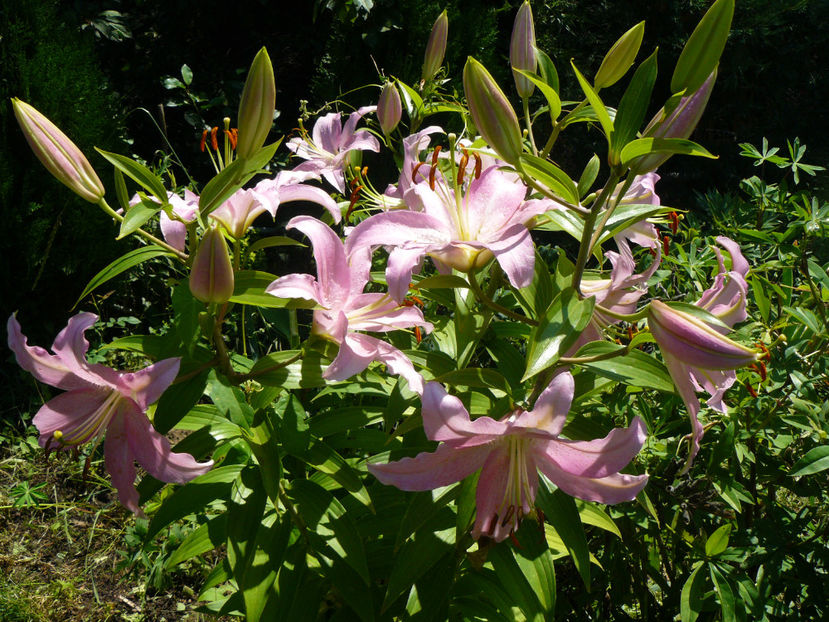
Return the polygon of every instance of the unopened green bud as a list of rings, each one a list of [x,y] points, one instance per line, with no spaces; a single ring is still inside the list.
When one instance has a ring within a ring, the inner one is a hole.
[[[470,114],[480,134],[502,159],[511,164],[516,164],[523,150],[522,135],[516,114],[503,92],[483,65],[470,56],[463,70],[463,83]]]
[[[194,297],[206,303],[223,303],[228,301],[233,294],[234,288],[234,273],[224,236],[217,227],[212,227],[204,233],[194,257],[189,282],[190,290]]]
[[[46,117],[32,106],[16,98],[12,98],[14,113],[28,143],[36,156],[53,176],[83,199],[93,203],[98,203],[105,193],[102,183],[84,155],[72,141]]]
[[[594,79],[594,85],[595,91],[610,86],[618,81],[623,77],[633,64],[640,48],[644,33],[644,21],[637,24],[621,36],[606,54]]]
[[[445,9],[438,17],[433,26],[427,45],[422,68],[422,80],[426,81],[432,79],[442,65],[446,50],[448,31],[448,19],[447,12]]]
[[[397,126],[401,119],[402,113],[402,105],[399,93],[393,82],[387,82],[382,89],[378,102],[376,114],[382,130],[386,135],[390,134]]]
[[[510,60],[517,91],[520,97],[525,99],[531,96],[535,88],[532,82],[518,73],[516,69],[535,73],[537,69],[537,62],[536,43],[532,10],[529,1],[525,0],[519,9],[514,22],[510,46]]]
[[[687,96],[700,88],[717,66],[725,46],[729,34],[734,11],[735,0],[717,0],[708,10],[688,40],[677,62],[671,81],[671,91],[678,94],[684,90]]]
[[[248,158],[258,151],[264,144],[273,123],[275,108],[275,79],[272,64],[264,46],[257,54],[253,61],[248,74],[241,98],[238,114],[238,128],[237,153],[239,157]]]

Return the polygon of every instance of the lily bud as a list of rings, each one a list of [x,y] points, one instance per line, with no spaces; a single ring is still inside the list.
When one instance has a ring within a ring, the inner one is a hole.
[[[46,117],[32,106],[16,98],[12,98],[14,113],[28,143],[36,156],[53,176],[83,199],[93,203],[98,203],[105,193],[102,183],[84,155],[72,141]]]
[[[594,89],[598,90],[612,85],[622,78],[635,61],[644,35],[644,21],[639,23],[622,35],[606,54],[594,79]]]
[[[469,109],[473,120],[480,134],[502,159],[511,164],[516,164],[523,150],[522,133],[514,110],[503,92],[483,65],[470,56],[463,71],[463,83]]]
[[[514,22],[510,46],[510,60],[517,91],[521,98],[525,99],[531,96],[535,88],[532,82],[518,73],[516,69],[535,73],[537,69],[537,58],[535,46],[536,41],[535,36],[533,16],[529,0],[525,0],[519,9]]]
[[[400,96],[396,87],[393,82],[387,82],[382,88],[376,111],[377,117],[383,132],[387,135],[393,131],[401,120],[402,112],[402,106]]]
[[[264,46],[257,54],[253,61],[246,80],[240,102],[238,114],[238,126],[237,153],[239,157],[248,158],[258,151],[264,144],[273,123],[273,118],[275,110],[275,79],[272,64]]]
[[[676,107],[668,115],[663,107],[648,124],[642,134],[643,137],[666,138],[678,138],[685,139],[689,138],[701,118],[709,100],[718,72],[714,70],[698,90],[689,96],[682,97]],[[654,170],[668,159],[672,155],[668,153],[654,153],[643,157],[640,161],[631,164],[631,168],[635,168],[640,173]]]
[[[427,81],[434,77],[442,64],[446,50],[448,31],[448,21],[447,12],[445,9],[438,17],[433,26],[427,45],[422,68],[422,80]]]
[[[648,326],[663,353],[693,368],[711,370],[731,370],[751,364],[760,358],[760,353],[737,343],[726,337],[701,319],[657,300],[650,302],[648,313]]]
[[[211,227],[203,236],[195,255],[191,269],[189,284],[190,290],[194,297],[206,303],[220,303],[227,302],[233,294],[234,288],[234,274],[226,242],[222,233],[215,227]]]

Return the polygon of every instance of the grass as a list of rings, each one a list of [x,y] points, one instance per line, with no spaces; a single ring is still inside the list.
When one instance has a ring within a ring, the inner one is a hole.
[[[0,621],[5,622],[32,622],[61,621],[92,622],[123,621],[134,622],[177,621],[192,622],[217,618],[194,611],[197,604],[194,588],[198,589],[209,564],[196,562],[184,572],[168,573],[162,569],[166,553],[165,543],[142,548],[141,527],[132,514],[121,507],[104,471],[99,449],[86,478],[82,477],[85,455],[75,456],[68,452],[53,453],[48,459],[37,445],[36,430],[30,426],[25,432],[0,422],[0,557]]]

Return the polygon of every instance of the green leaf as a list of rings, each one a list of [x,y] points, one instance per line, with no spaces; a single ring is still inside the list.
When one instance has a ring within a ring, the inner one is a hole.
[[[156,197],[161,204],[167,203],[168,200],[167,191],[162,182],[152,171],[145,166],[125,156],[118,154],[107,152],[96,147],[95,150],[120,171],[128,176],[145,189]]]
[[[92,278],[83,291],[76,302],[73,308],[77,306],[86,296],[99,287],[116,276],[145,261],[161,256],[174,256],[170,251],[154,246],[145,246],[133,250],[120,257],[112,262]]]
[[[580,301],[577,293],[572,287],[568,287],[555,298],[533,331],[527,350],[527,365],[522,382],[553,366],[569,347],[573,345],[590,320],[596,298],[590,297]]]
[[[732,526],[730,522],[718,528],[707,540],[705,546],[705,552],[706,556],[711,557],[718,555],[727,549]]]
[[[579,514],[578,509],[573,498],[560,490],[550,493],[545,481],[540,481],[538,490],[537,505],[543,512],[548,523],[552,525],[567,549],[585,585],[586,589],[590,590],[590,559],[586,536]]]
[[[150,522],[145,539],[148,542],[163,528],[189,514],[203,512],[208,505],[214,501],[228,498],[231,490],[232,483],[240,473],[244,465],[237,464],[218,467],[194,479],[163,500],[159,509]]]
[[[314,306],[314,302],[301,299],[286,299],[273,296],[265,292],[266,288],[279,277],[267,272],[252,270],[240,270],[235,273],[234,293],[229,302],[268,308],[310,308]]]
[[[394,565],[389,576],[388,584],[382,607],[384,611],[393,603],[427,572],[453,552],[455,540],[455,525],[437,530],[431,521],[426,526],[419,530],[408,540],[403,544],[395,558]],[[448,509],[444,508],[444,512],[451,513]]]
[[[407,113],[410,119],[413,119],[422,115],[423,109],[423,100],[417,92],[405,83],[397,79],[397,83],[400,88],[404,105],[405,105]]]
[[[574,499],[582,523],[594,526],[614,534],[621,540],[622,535],[612,518],[603,510],[595,504],[591,502],[584,501],[580,499]]]
[[[468,387],[493,389],[507,395],[511,395],[511,387],[505,378],[499,373],[493,369],[477,368],[467,368],[460,370],[454,370],[444,374],[435,377],[435,381],[454,386],[463,386]]]
[[[193,73],[191,69],[187,64],[183,64],[181,68],[181,74],[184,84],[189,86],[193,80]]]
[[[248,254],[261,250],[265,248],[285,246],[292,246],[305,247],[306,245],[286,236],[272,236],[260,239],[250,245],[247,250]]]
[[[764,322],[768,324],[771,307],[769,299],[765,291],[765,286],[762,279],[754,272],[751,272],[749,279],[754,297],[754,301]]]
[[[539,73],[544,81],[553,89],[557,92],[559,92],[559,76],[554,64],[550,57],[542,50],[536,47],[535,49],[538,62]]]
[[[829,469],[829,445],[823,445],[812,449],[803,456],[792,468],[788,475],[793,477],[814,474]]]
[[[228,517],[227,513],[222,513],[203,524],[186,537],[165,563],[165,569],[170,570],[180,563],[201,555],[222,545],[227,537],[227,527]]]
[[[681,622],[694,622],[698,617],[702,609],[703,601],[703,582],[699,576],[699,572],[703,565],[703,561],[698,561],[693,565],[693,570],[683,586],[681,593],[680,612]]]
[[[245,396],[241,389],[231,383],[226,377],[212,368],[208,373],[207,388],[207,393],[217,409],[236,425],[244,429],[249,428],[253,418],[253,410],[245,400]]]
[[[686,95],[691,95],[701,86],[716,67],[724,49],[730,29],[735,5],[734,0],[717,0],[708,10],[688,40],[677,62],[671,81],[671,93],[678,93],[684,91]]]
[[[114,168],[114,182],[118,203],[125,213],[130,209],[129,200],[129,196],[123,174],[118,168]]]
[[[544,622],[545,617],[539,600],[523,571],[517,562],[510,544],[502,543],[488,551],[487,561],[491,563],[502,587],[507,593],[510,600],[518,606],[528,620]]]
[[[461,494],[462,485],[459,483],[448,486],[440,487],[432,490],[415,492],[410,495],[411,499],[400,523],[394,546],[395,553],[416,532],[432,519],[449,503],[457,498]]]
[[[523,529],[519,529],[516,535],[519,546],[512,549],[513,556],[541,606],[542,619],[547,620],[553,617],[556,600],[556,580],[552,554],[547,544],[546,539],[533,524]]]
[[[120,227],[119,234],[116,239],[121,239],[141,228],[144,224],[158,213],[163,208],[158,203],[149,199],[145,199],[140,202],[132,206],[128,209]]]
[[[715,564],[710,563],[709,568],[710,574],[721,605],[722,617],[723,622],[736,622],[735,606],[735,602],[732,588]]]
[[[636,387],[651,388],[669,393],[675,393],[674,384],[665,366],[654,357],[638,350],[632,350],[627,355],[586,363],[579,363],[579,365],[603,377]],[[586,344],[576,353],[575,357],[586,357],[599,356],[623,348],[615,343],[598,341]]]
[[[622,164],[627,166],[636,158],[654,153],[665,153],[691,155],[714,159],[718,158],[703,147],[690,140],[677,138],[658,138],[651,137],[637,139],[630,142],[621,149],[620,160]]]
[[[330,477],[345,489],[360,503],[373,512],[374,511],[371,498],[359,475],[345,460],[339,453],[322,441],[314,441],[308,451],[298,457],[311,466]]]
[[[614,131],[614,124],[609,115],[608,112],[601,99],[590,84],[576,67],[572,60],[571,65],[576,75],[578,81],[588,101],[591,105],[602,127],[605,136],[609,139]]]
[[[322,362],[327,358],[317,350],[307,349],[301,360],[284,366],[285,361],[295,356],[298,351],[282,351],[260,358],[249,372],[252,378],[261,383],[268,386],[281,387],[287,390],[302,388],[313,388],[325,386],[327,382],[322,378],[323,368],[328,365]]]
[[[527,154],[521,154],[520,159],[520,167],[521,171],[570,203],[578,203],[579,198],[577,186],[565,172],[547,160]]]
[[[239,158],[226,167],[222,171],[212,178],[204,188],[199,199],[199,210],[200,218],[204,219],[236,191],[240,188],[267,164],[272,158],[282,139],[270,145],[263,147],[249,158]]]
[[[623,147],[629,143],[636,135],[644,120],[657,74],[657,50],[652,55],[639,65],[619,104],[614,122],[614,129],[611,139],[611,156],[614,161],[618,161],[619,155]]]
[[[307,535],[311,546],[315,551],[329,558],[338,557],[356,571],[366,585],[370,585],[370,580],[365,551],[361,537],[353,521],[339,501],[321,487],[310,480],[294,480],[286,493],[295,505],[298,513],[308,529]]]
[[[183,381],[172,385],[164,391],[156,407],[153,418],[154,427],[163,435],[170,431],[200,400],[205,390],[208,375],[205,370]]]
[[[462,288],[468,289],[470,286],[466,280],[456,275],[442,275],[438,274],[418,280],[414,284],[413,289],[422,289],[431,288],[435,289]]]
[[[562,106],[561,101],[555,89],[549,85],[539,76],[531,72],[515,68],[513,70],[529,80],[540,90],[546,99],[548,104],[551,119],[554,123],[561,113]]]

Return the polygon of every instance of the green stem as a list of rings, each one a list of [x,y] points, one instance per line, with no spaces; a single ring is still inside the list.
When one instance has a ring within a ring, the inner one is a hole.
[[[547,142],[542,150],[539,154],[539,157],[546,157],[550,152],[556,141],[558,136],[562,129],[572,117],[587,105],[587,99],[583,99],[570,113],[568,113],[561,122],[553,122],[553,130]]]
[[[529,139],[532,149],[534,155],[538,157],[538,151],[535,142],[532,128],[532,124],[529,107],[529,99],[525,97],[526,98],[522,98],[524,117]]]
[[[519,162],[519,169],[526,184],[546,197],[551,199],[564,206],[583,215],[589,215],[590,211],[578,205],[573,204],[566,201],[552,193],[551,191],[537,183],[536,181],[525,172]]]
[[[622,187],[616,196],[616,200],[606,209],[602,215],[602,218],[592,235],[591,239],[589,252],[592,252],[592,250],[600,238],[605,226],[627,191],[628,191],[636,176],[629,174]]]
[[[594,202],[589,213],[584,222],[582,238],[571,284],[576,291],[581,293],[580,287],[583,274],[585,267],[591,248],[590,244],[595,223],[602,206],[606,203],[610,195],[618,180],[618,176],[615,171],[612,171],[601,193]]]
[[[582,357],[560,357],[558,362],[565,364],[581,364],[611,359],[619,356],[623,356],[628,354],[630,350],[629,347],[625,347],[625,348],[602,354]]]
[[[180,260],[184,261],[188,258],[186,254],[173,247],[149,233],[139,228],[135,232],[154,244],[171,252],[177,256]],[[111,208],[105,200],[104,198],[101,198],[98,204],[104,212],[120,223],[124,221],[124,217]]]
[[[495,302],[485,294],[476,280],[473,267],[467,274],[468,281],[473,292],[481,303],[495,311],[517,321],[529,324],[533,326],[539,326],[536,320],[515,312]]]

